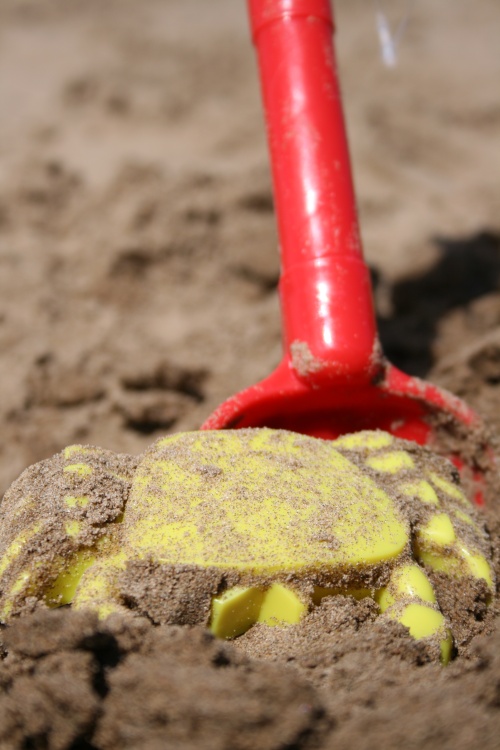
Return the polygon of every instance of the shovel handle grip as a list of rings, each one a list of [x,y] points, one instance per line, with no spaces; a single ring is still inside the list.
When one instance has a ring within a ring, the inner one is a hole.
[[[309,373],[299,375],[313,381],[366,379],[374,372],[374,352],[378,352],[369,274],[363,260],[350,162],[333,46],[333,19],[329,0],[248,0],[252,36],[257,52],[273,178],[282,267],[280,288],[284,325],[285,353],[294,367],[294,351],[307,350],[312,365]]]

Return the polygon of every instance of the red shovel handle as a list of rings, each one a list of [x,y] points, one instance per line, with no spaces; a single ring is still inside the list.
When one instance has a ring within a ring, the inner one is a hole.
[[[337,77],[332,38],[333,22],[329,0],[248,0],[253,38],[257,49],[272,168],[283,272],[280,286],[284,325],[285,351],[300,376],[316,383],[366,381],[377,371],[377,336],[372,303],[369,273],[363,262],[349,156]]]

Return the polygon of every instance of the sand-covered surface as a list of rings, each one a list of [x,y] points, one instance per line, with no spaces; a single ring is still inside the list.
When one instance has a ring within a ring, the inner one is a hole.
[[[223,399],[269,373],[281,357],[276,234],[256,73],[242,0],[0,0],[0,481],[1,493],[28,466],[74,443],[95,444],[118,453],[140,454],[162,434],[197,428]],[[379,626],[372,607],[341,599],[321,608],[314,625],[237,647],[209,639],[204,630],[115,619],[99,625],[90,615],[64,612],[38,613],[1,633],[5,658],[0,664],[0,748],[19,748],[263,749],[304,748],[497,748],[500,734],[500,628],[472,640],[468,654],[445,669],[428,661],[398,627]],[[338,54],[366,256],[373,270],[382,341],[389,357],[403,369],[435,381],[467,399],[497,430],[500,426],[500,258],[499,149],[500,7],[496,0],[416,2],[395,70],[386,70],[381,62],[370,0],[337,0]],[[383,3],[393,21],[405,9],[402,0]],[[493,507],[488,524],[498,536],[497,512]]]

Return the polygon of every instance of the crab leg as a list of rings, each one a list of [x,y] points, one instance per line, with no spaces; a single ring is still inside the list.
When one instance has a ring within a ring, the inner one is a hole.
[[[442,664],[447,664],[450,660],[453,643],[451,632],[446,619],[438,608],[436,597],[431,583],[420,566],[416,564],[407,564],[395,569],[387,586],[377,592],[375,598],[383,614],[387,617],[397,621],[409,629],[410,635],[417,640],[426,639],[438,639]]]

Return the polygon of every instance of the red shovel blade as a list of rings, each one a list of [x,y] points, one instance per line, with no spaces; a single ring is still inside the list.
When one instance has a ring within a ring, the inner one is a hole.
[[[382,429],[398,437],[424,445],[449,458],[457,466],[470,495],[478,505],[484,504],[485,478],[494,467],[494,456],[488,442],[482,421],[465,403],[451,394],[429,383],[409,376],[386,362],[383,376],[375,382],[358,387],[339,386],[315,388],[297,376],[290,361],[285,359],[270,376],[227,400],[203,424],[202,429],[229,429],[266,426],[277,429],[285,429],[325,439],[334,439],[342,434],[369,429]]]
[[[464,402],[435,386],[406,375],[387,362],[382,353],[377,334],[369,273],[362,256],[355,200],[332,39],[333,23],[329,0],[248,0],[253,39],[257,49],[272,168],[282,267],[280,290],[284,335],[284,359],[270,377],[227,400],[204,424],[201,429],[221,429],[265,426],[286,429],[332,440],[343,433],[377,428],[430,447],[447,456],[458,466],[473,498],[481,504],[488,472],[493,466],[493,451],[489,448],[482,421]]]
[[[481,420],[466,404],[449,393],[419,379],[408,376],[390,364],[386,364],[384,378],[375,383],[359,387],[314,388],[296,376],[290,363],[285,360],[270,376],[227,400],[206,421],[201,429],[231,429],[262,426],[290,430],[325,439],[335,439],[341,434],[367,429],[382,429],[402,438],[414,441],[422,445],[432,442],[432,433],[461,424],[469,430],[480,426]]]

